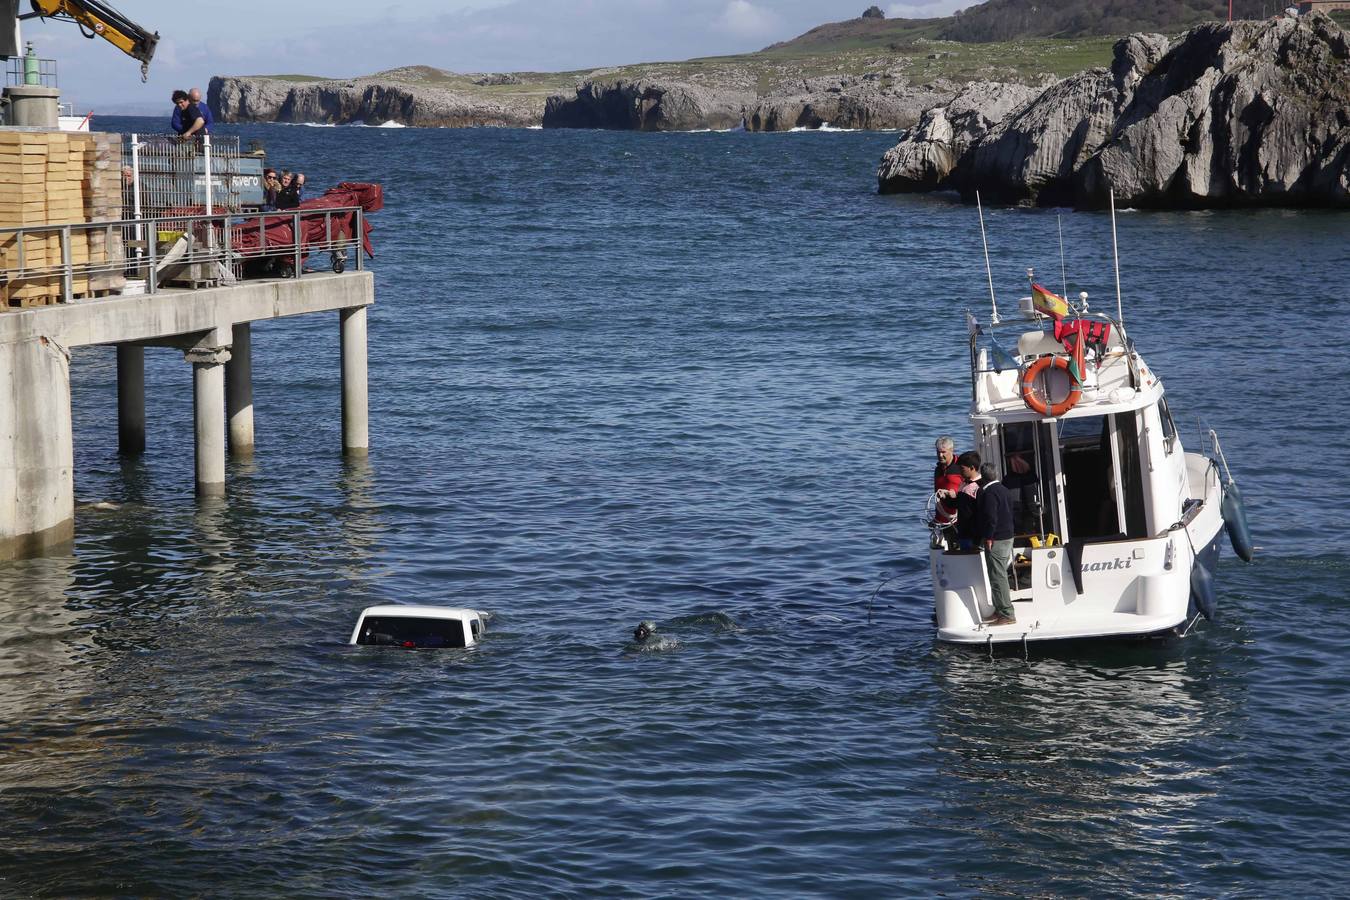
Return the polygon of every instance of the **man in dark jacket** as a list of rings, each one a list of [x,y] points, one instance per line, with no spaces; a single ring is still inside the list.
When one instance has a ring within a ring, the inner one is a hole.
[[[172,93],[172,98],[175,108],[171,116],[170,126],[179,136],[181,141],[192,137],[198,133],[205,133],[206,121],[202,115],[198,106],[192,103],[189,95],[186,91],[176,90]]]
[[[989,625],[1006,625],[1015,623],[1015,614],[1010,595],[1008,568],[1012,552],[1014,531],[1011,495],[999,479],[995,466],[986,462],[981,468],[981,485],[976,503],[977,537],[986,554],[985,562],[988,571],[994,615],[984,620]]]
[[[292,173],[288,171],[283,171],[280,181],[280,187],[276,201],[276,209],[285,210],[297,208],[301,201],[301,192],[306,179],[303,173]]]
[[[956,525],[959,547],[963,551],[977,549],[978,536],[977,497],[981,487],[981,457],[977,451],[966,451],[957,458],[957,464],[963,478],[964,483],[954,496],[953,501],[958,515]]]

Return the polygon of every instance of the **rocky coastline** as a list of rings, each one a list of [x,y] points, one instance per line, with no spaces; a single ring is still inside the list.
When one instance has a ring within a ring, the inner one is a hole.
[[[988,202],[1101,209],[1114,191],[1117,204],[1145,208],[1195,208],[1255,206],[1350,207],[1350,38],[1329,16],[1317,14],[1198,26],[1171,43],[1162,35],[1140,34],[1118,41],[1110,69],[1091,69],[1029,94],[1021,85],[971,83],[947,105],[927,110],[919,124],[884,156],[877,173],[880,193],[954,190],[971,200],[977,190]]]
[[[545,98],[527,94],[496,97],[436,86],[404,83],[372,77],[359,79],[297,82],[278,78],[214,76],[209,83],[207,103],[221,122],[273,122],[380,125],[389,122],[422,127],[528,127],[541,123]]]
[[[757,81],[751,69],[685,74],[653,67],[637,74],[597,71],[568,82],[562,75],[500,74],[469,77],[418,66],[353,80],[214,77],[207,98],[219,120],[227,122],[399,123],[413,126],[591,128],[651,131],[727,130],[778,131],[824,127],[903,131],[900,141],[884,155],[877,172],[879,193],[949,191],[998,203],[1100,209],[1113,191],[1119,205],[1165,208],[1267,206],[1350,207],[1350,37],[1330,16],[1313,14],[1200,25],[1171,41],[1159,34],[1137,34],[1115,42],[1113,64],[1033,86],[1018,82],[933,80],[914,85],[898,70]]]
[[[788,81],[763,94],[739,87],[714,87],[653,79],[591,79],[577,86],[574,97],[556,95],[548,99],[542,123],[545,128],[595,128],[652,131],[722,130],[740,127],[750,131],[772,132],[829,127],[862,130],[894,130],[913,127],[927,108],[947,102],[957,94],[956,86],[942,81],[919,86],[877,75],[820,77]]]
[[[385,78],[295,82],[277,78],[216,76],[209,83],[208,102],[220,122],[301,122],[323,124],[383,124],[390,121],[412,126],[469,127],[482,126],[608,129],[650,131],[723,130],[742,127],[755,132],[830,127],[865,130],[892,130],[914,127],[925,110],[953,99],[959,86],[945,81],[913,86],[901,79],[871,75],[791,79],[760,95],[746,84],[700,82],[659,76],[630,78],[600,75],[582,80],[571,94],[487,92],[425,84],[409,84]],[[510,74],[478,78],[474,86],[509,84]]]

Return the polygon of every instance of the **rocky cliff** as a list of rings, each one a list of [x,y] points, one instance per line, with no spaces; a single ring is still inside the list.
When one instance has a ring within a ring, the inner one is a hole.
[[[945,81],[917,87],[876,75],[820,77],[787,81],[762,95],[740,85],[716,86],[661,79],[601,79],[584,81],[572,97],[556,95],[548,99],[543,121],[544,127],[597,128],[661,131],[734,128],[740,126],[753,131],[780,131],[827,126],[868,130],[898,129],[913,126],[925,109],[949,101],[957,91]]]
[[[1159,35],[1136,35],[1116,43],[1113,66],[1074,75],[1019,103],[1016,89],[995,85],[971,86],[945,108],[933,110],[884,157],[877,174],[881,193],[949,189],[1001,202],[1102,207],[1113,190],[1119,204],[1141,207],[1350,206],[1350,40],[1341,28],[1324,14],[1199,26],[1171,44]]]
[[[548,98],[541,123],[547,128],[598,128],[649,131],[684,131],[704,129],[728,129],[740,125],[746,107],[754,101],[754,93],[734,88],[715,88],[682,82],[616,78],[589,80],[577,86],[574,97],[556,95]]]
[[[375,78],[350,80],[297,82],[273,78],[216,76],[211,79],[208,91],[208,103],[218,119],[227,122],[306,122],[330,124],[382,124],[392,120],[406,125],[457,127],[490,126],[522,127],[539,124],[543,113],[544,97],[530,94],[495,96],[429,85],[410,84]]]
[[[789,79],[766,94],[758,94],[748,79],[731,77],[711,82],[659,76],[632,78],[599,74],[582,80],[569,95],[532,91],[496,91],[492,88],[516,83],[511,75],[461,76],[415,67],[363,79],[294,81],[276,78],[215,76],[210,83],[207,100],[219,120],[227,122],[306,122],[328,124],[382,124],[391,120],[405,125],[459,127],[492,126],[613,129],[651,131],[723,130],[743,126],[755,131],[781,131],[825,126],[870,130],[912,127],[927,108],[950,101],[957,89],[944,80],[918,87],[876,75]],[[454,87],[417,81],[445,81],[452,78]]]
[[[859,77],[827,77],[806,79],[798,83],[782,85],[759,98],[746,110],[745,123],[749,131],[781,131],[796,128],[819,128],[827,125],[838,128],[873,130],[909,128],[916,124],[925,110],[950,101],[956,93],[955,86],[943,80],[914,88],[901,80],[889,82],[876,75],[866,75]]]

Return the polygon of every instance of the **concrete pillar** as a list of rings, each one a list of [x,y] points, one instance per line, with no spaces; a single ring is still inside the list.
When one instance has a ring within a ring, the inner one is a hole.
[[[0,560],[44,554],[70,543],[74,533],[73,453],[68,352],[44,336],[0,344]]]
[[[3,95],[9,106],[7,125],[12,126],[57,129],[59,122],[59,89],[38,85],[13,85],[4,88]]]
[[[117,349],[118,417],[119,452],[125,455],[138,455],[144,453],[146,445],[145,435],[146,423],[144,387],[144,348],[129,344],[118,344]]]
[[[185,359],[193,364],[196,493],[198,497],[223,497],[225,493],[225,365],[231,357],[229,349],[223,345],[224,329],[216,329],[205,333],[195,346],[185,352]]]
[[[367,314],[365,306],[340,309],[343,450],[346,455],[354,457],[366,457],[369,449],[367,354]]]
[[[214,497],[225,496],[225,440],[223,411],[224,399],[224,365],[220,363],[193,362],[194,388],[196,494],[200,497]]]
[[[254,422],[251,377],[251,327],[249,322],[234,324],[232,328],[232,342],[230,359],[225,368],[226,390],[226,415],[228,423],[229,449],[233,457],[250,457],[254,451]]]

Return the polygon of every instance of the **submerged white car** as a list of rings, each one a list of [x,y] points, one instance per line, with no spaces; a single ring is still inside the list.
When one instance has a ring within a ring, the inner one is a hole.
[[[349,641],[350,645],[394,646],[412,649],[431,648],[459,648],[472,647],[479,642],[485,629],[486,617],[481,611],[471,609],[425,606],[386,605],[369,607],[361,613]]]

